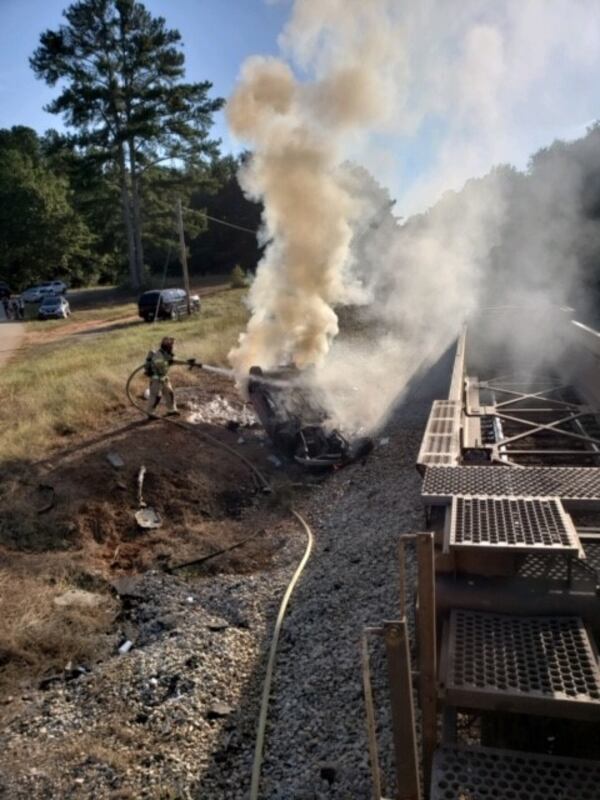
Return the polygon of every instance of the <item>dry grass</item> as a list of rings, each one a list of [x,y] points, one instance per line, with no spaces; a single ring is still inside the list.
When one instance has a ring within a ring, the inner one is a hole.
[[[3,369],[0,409],[0,450],[2,462],[28,461],[46,455],[51,449],[65,447],[65,437],[88,434],[108,426],[115,414],[127,408],[124,386],[129,373],[144,360],[148,350],[157,346],[163,335],[176,336],[178,356],[184,358],[193,356],[205,362],[224,364],[228,351],[245,325],[248,311],[242,302],[245,290],[229,290],[205,297],[201,314],[178,322],[161,322],[151,326],[138,320],[108,329],[84,333],[28,347]],[[182,368],[173,371],[173,384],[200,380],[196,372],[193,377]],[[116,321],[131,314],[130,304],[109,308]],[[99,319],[106,319],[107,308],[81,314],[96,314]],[[49,333],[52,326],[65,324],[59,321],[41,323]],[[38,323],[29,323],[30,330],[38,331]]]
[[[176,336],[178,357],[194,357],[207,362],[225,364],[227,353],[248,320],[242,290],[227,290],[204,297],[201,314],[186,320],[149,325],[139,320],[129,320],[136,308],[124,297],[114,305],[83,306],[74,321],[84,323],[85,330],[61,321],[27,323],[29,342],[3,370],[0,392],[0,505],[5,511],[0,517],[0,556],[4,557],[0,574],[0,695],[49,673],[60,673],[68,662],[90,664],[116,645],[109,633],[117,606],[111,595],[104,595],[101,604],[90,607],[80,605],[56,606],[55,598],[80,585],[78,571],[89,571],[83,553],[72,550],[76,527],[68,513],[56,516],[40,513],[49,499],[39,487],[40,477],[30,463],[70,444],[71,440],[116,426],[134,416],[126,400],[124,388],[128,376],[165,334]],[[201,374],[176,367],[172,372],[173,385],[202,381]],[[93,320],[111,327],[94,330]],[[68,496],[60,496],[63,507],[68,508]],[[102,753],[103,761],[111,754]]]
[[[92,607],[80,605],[60,607],[55,604],[55,599],[72,587],[69,583],[60,581],[52,583],[38,576],[15,574],[6,570],[0,570],[0,689],[10,689],[26,675],[29,680],[44,673],[61,672],[70,659],[75,663],[89,663],[99,657],[108,644],[106,634],[114,618],[117,603],[108,595],[100,596],[100,603]]]

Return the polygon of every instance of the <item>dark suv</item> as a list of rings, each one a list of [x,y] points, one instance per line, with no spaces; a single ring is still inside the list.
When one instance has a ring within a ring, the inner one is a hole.
[[[187,313],[187,305],[186,292],[182,289],[166,289],[164,290],[150,290],[141,295],[138,301],[139,316],[149,323],[157,319],[178,319]],[[192,312],[198,312],[200,308],[200,299],[198,295],[190,295],[191,308]]]

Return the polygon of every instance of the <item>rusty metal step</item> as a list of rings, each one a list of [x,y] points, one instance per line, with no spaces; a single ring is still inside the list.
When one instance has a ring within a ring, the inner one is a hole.
[[[600,508],[600,467],[527,467],[519,468],[504,466],[427,466],[422,488],[422,498],[427,505],[445,505],[450,503],[454,495],[479,495],[501,497],[559,497],[564,504],[570,504],[580,507]]]
[[[491,748],[474,747],[442,746],[434,754],[431,784],[430,800],[512,800],[600,800],[600,762]]]
[[[440,664],[439,682],[446,704],[462,708],[495,710],[579,719],[600,720],[600,672],[595,648],[582,620],[576,617],[550,616],[524,617],[453,609],[445,626]]]
[[[446,550],[473,550],[478,549],[492,552],[545,553],[584,556],[583,550],[573,523],[558,498],[524,498],[457,495],[453,497],[449,527],[446,538]]]

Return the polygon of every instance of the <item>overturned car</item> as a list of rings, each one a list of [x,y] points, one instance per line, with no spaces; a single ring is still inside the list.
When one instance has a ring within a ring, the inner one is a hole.
[[[263,371],[261,367],[253,366],[250,370],[247,388],[249,398],[259,419],[277,450],[284,456],[310,468],[320,468],[342,466],[365,457],[372,450],[373,444],[370,438],[361,436],[350,441],[331,425],[330,418],[323,404],[303,379],[303,374],[294,365],[281,367],[275,370]]]

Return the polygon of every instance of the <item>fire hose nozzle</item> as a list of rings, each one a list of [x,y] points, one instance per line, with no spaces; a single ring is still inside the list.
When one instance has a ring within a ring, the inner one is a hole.
[[[189,358],[191,359],[187,359],[187,364],[190,370],[191,369],[195,367],[202,369],[203,368],[203,364],[195,359],[196,358]]]

